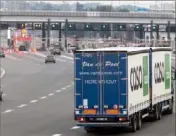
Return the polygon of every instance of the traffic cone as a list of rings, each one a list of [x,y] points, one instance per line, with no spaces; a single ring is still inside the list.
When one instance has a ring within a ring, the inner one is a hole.
[[[34,48],[31,48],[31,52],[36,52],[36,48],[32,47]]]

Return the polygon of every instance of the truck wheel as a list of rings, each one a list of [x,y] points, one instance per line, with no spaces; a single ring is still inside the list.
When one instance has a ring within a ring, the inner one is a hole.
[[[137,120],[136,115],[135,113],[131,119],[131,126],[132,126],[131,130],[132,132],[136,132],[137,130]]]
[[[159,118],[160,114],[160,110],[159,106],[160,108],[159,104],[156,104],[154,107],[154,120],[159,120],[160,116]]]
[[[2,92],[0,95],[0,101],[4,100],[2,98]]]
[[[173,108],[174,104],[173,99],[170,99],[169,102],[169,109],[167,110],[167,114],[172,114],[173,112]]]
[[[142,122],[141,113],[139,112],[137,116],[137,130],[140,130],[142,126]]]
[[[158,119],[159,121],[162,117],[162,105],[160,103],[158,106],[159,111],[159,115]]]
[[[93,127],[84,127],[84,130],[88,133],[93,133],[95,130],[95,128]]]

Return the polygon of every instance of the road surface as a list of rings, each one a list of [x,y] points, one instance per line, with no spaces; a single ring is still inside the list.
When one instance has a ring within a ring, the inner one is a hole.
[[[62,136],[92,136],[92,134],[88,134],[81,128],[75,126],[73,115],[73,60],[72,55],[66,54],[56,57],[57,61],[56,64],[44,64],[44,56],[48,53],[39,53],[35,54],[29,53],[25,53],[19,54],[13,53],[7,55],[5,59],[2,59],[2,63],[3,67],[6,71],[6,73],[2,79],[2,87],[5,93],[4,100],[1,104],[1,136]],[[175,136],[175,125],[174,119],[175,113],[172,115],[168,115],[163,117],[161,121],[145,123],[142,129],[134,134],[135,133],[129,133],[124,130],[120,129],[120,133],[114,132],[113,136],[121,136],[125,135],[130,136]],[[111,135],[110,131],[104,131],[104,136],[109,136]]]

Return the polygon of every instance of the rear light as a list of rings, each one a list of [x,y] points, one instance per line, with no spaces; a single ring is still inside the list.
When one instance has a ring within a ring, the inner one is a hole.
[[[118,109],[118,106],[116,105],[113,106],[114,109]]]
[[[84,121],[84,118],[76,118],[77,121]]]
[[[119,118],[119,121],[126,121],[128,119],[126,118]]]

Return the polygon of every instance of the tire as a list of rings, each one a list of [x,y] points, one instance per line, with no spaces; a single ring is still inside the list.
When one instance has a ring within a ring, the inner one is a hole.
[[[173,99],[170,99],[169,102],[170,106],[168,110],[167,109],[167,114],[173,114],[173,109],[174,103]]]
[[[93,127],[84,127],[84,129],[87,133],[91,133],[95,132],[95,128]]]
[[[162,117],[162,105],[160,103],[158,106],[159,111],[159,115],[158,119],[159,121]]]
[[[139,112],[137,116],[137,130],[140,130],[142,126],[142,121],[141,112]]]
[[[56,61],[55,61],[52,63],[56,63]]]
[[[1,92],[0,95],[0,101],[3,101],[2,94]]]
[[[160,110],[159,106],[160,108],[159,104],[156,104],[154,108],[154,120],[157,120],[155,121],[160,120]]]
[[[44,62],[47,63],[47,61]]]
[[[135,113],[131,119],[131,128],[132,126],[131,130],[132,132],[136,132],[137,130],[137,120],[136,115]]]

